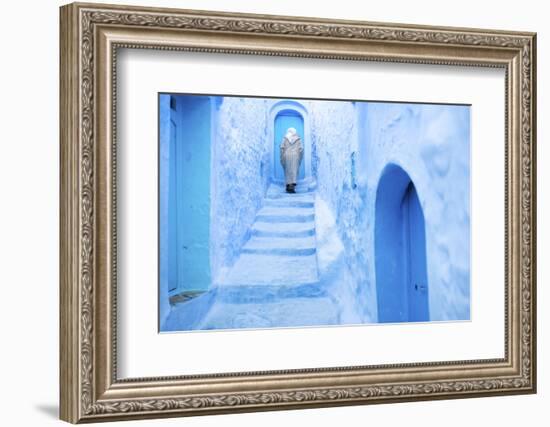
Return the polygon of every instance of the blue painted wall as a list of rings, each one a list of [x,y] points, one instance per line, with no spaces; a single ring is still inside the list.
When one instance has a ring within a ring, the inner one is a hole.
[[[211,223],[211,263],[212,277],[214,285],[222,280],[239,256],[242,247],[250,236],[250,229],[260,208],[272,175],[271,166],[272,162],[273,138],[268,136],[270,127],[269,112],[270,100],[258,98],[214,97],[215,101],[211,120],[213,133],[212,148]]]
[[[284,181],[284,172],[280,160],[280,146],[283,138],[289,128],[292,127],[296,129],[298,135],[300,136],[302,144],[305,151],[304,136],[304,123],[303,119],[299,113],[293,110],[283,110],[275,117],[275,131],[274,133],[275,137],[274,144],[275,168],[274,175],[276,180]],[[305,178],[305,163],[303,158],[299,170],[298,179],[301,180]]]
[[[409,176],[414,183],[425,221],[429,310],[430,321],[470,320],[470,107],[458,105],[397,104],[378,102],[370,102],[365,104],[359,103],[359,107],[366,107],[358,117],[366,122],[360,129],[359,138],[358,191],[365,194],[365,205],[356,209],[368,218],[366,240],[362,250],[373,255],[367,259],[365,268],[367,289],[378,291],[375,260],[378,255],[375,242],[376,197],[384,169],[390,164],[399,165]],[[361,220],[362,216],[357,214],[354,221]],[[342,199],[349,199],[344,192]],[[346,200],[346,206],[352,204]]]

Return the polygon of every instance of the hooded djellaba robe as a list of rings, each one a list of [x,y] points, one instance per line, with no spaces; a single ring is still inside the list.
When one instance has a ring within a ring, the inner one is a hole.
[[[280,146],[280,159],[285,175],[285,184],[292,184],[297,182],[297,178],[300,165],[303,155],[303,148],[301,140],[294,128],[289,128],[286,133]]]

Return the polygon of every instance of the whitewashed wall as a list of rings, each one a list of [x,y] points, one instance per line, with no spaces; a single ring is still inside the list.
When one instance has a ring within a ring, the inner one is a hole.
[[[374,222],[376,190],[382,170],[389,163],[394,163],[402,167],[409,175],[415,185],[424,214],[426,227],[426,246],[431,320],[468,319],[470,291],[469,275],[470,263],[470,189],[469,107],[455,106],[369,103],[366,111],[361,116],[366,122],[361,137],[361,163],[359,167],[361,190],[366,193],[363,215],[367,215],[367,243],[368,253],[374,253]],[[375,283],[374,260],[371,256],[367,264],[366,274],[369,283]]]
[[[212,105],[213,133],[211,211],[211,266],[214,283],[234,263],[241,247],[248,237],[247,233],[262,202],[267,186],[270,170],[270,147],[267,140],[267,118],[268,110],[267,101],[262,99],[224,97],[226,98],[214,98]]]
[[[352,102],[335,102],[318,101],[307,102],[312,118],[312,127],[314,151],[313,167],[317,180],[318,197],[327,204],[335,220],[339,236],[344,248],[343,257],[345,265],[340,278],[341,282],[335,290],[335,294],[340,293],[341,302],[346,311],[355,311],[359,322],[377,322],[376,295],[373,288],[375,282],[369,282],[368,261],[372,256],[372,252],[368,250],[367,240],[369,235],[370,219],[365,213],[365,192],[353,187],[352,176],[352,153],[357,153],[359,149],[358,133],[360,128],[356,110],[356,104]],[[320,247],[321,255],[325,248]]]

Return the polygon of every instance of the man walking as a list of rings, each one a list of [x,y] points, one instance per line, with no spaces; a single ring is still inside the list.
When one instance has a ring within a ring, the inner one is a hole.
[[[286,133],[280,146],[280,159],[285,175],[286,193],[295,193],[297,178],[300,165],[303,155],[303,148],[300,137],[297,133],[295,128],[289,128]]]

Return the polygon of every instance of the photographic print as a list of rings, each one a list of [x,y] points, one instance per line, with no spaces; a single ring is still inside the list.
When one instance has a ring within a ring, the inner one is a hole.
[[[536,192],[536,32],[434,26],[117,5],[72,3],[59,8],[60,110],[59,418],[72,423],[97,422],[537,393]],[[211,357],[213,349],[223,349],[223,357]]]
[[[371,101],[273,98],[159,93],[159,233],[160,332],[172,331],[276,328],[406,322],[457,321],[470,320],[470,105],[461,105]]]
[[[60,88],[59,418],[74,423],[203,415],[537,393],[536,120],[537,36],[534,32],[420,25],[132,6],[74,3],[60,7]],[[223,349],[223,357],[211,357],[215,349]]]

